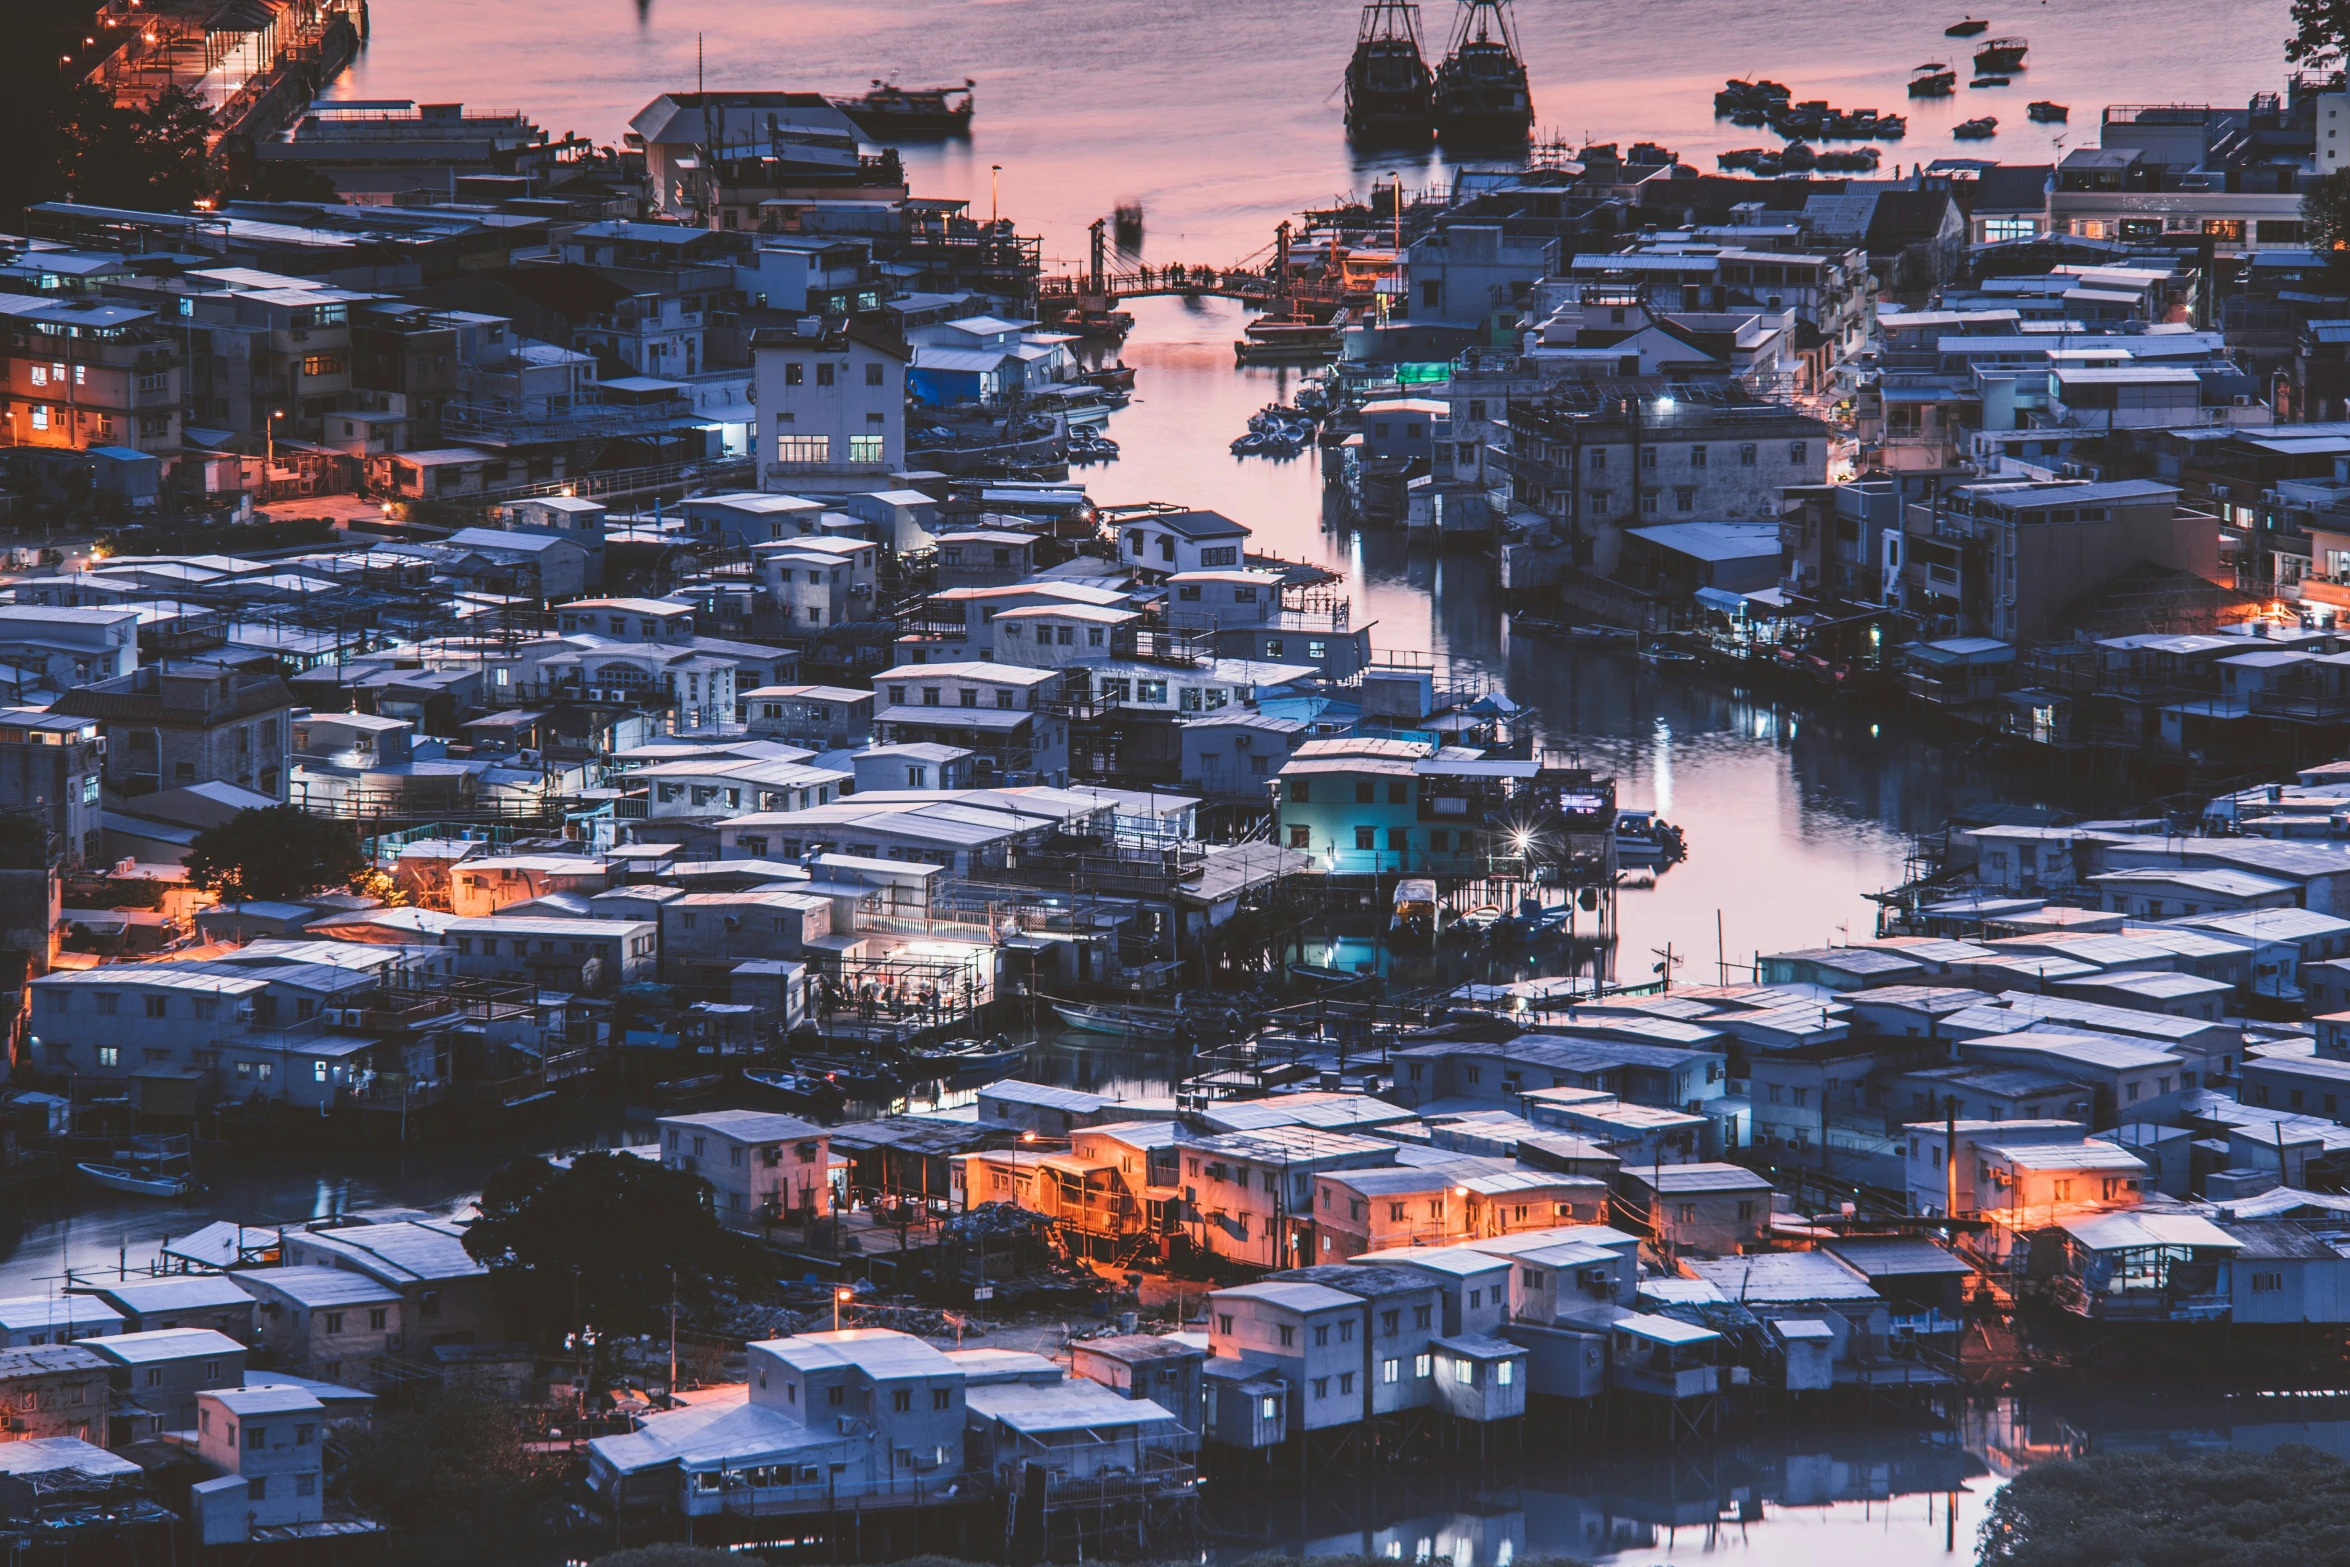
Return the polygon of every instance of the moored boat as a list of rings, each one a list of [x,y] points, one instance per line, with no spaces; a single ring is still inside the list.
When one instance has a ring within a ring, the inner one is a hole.
[[[1172,1009],[1121,1004],[1115,1005],[1056,1000],[1047,1003],[1064,1024],[1074,1030],[1150,1041],[1171,1042],[1176,1039],[1185,1022],[1181,1013]]]
[[[758,1097],[777,1102],[791,1109],[824,1114],[836,1113],[844,1105],[846,1096],[835,1084],[819,1076],[790,1070],[755,1068],[742,1072],[742,1082]]]
[[[81,1162],[76,1165],[77,1170],[92,1183],[111,1190],[132,1194],[170,1199],[190,1195],[202,1188],[190,1174],[161,1172],[147,1173],[128,1166],[97,1162]]]
[[[802,1058],[797,1064],[802,1071],[820,1076],[850,1098],[884,1098],[895,1095],[903,1085],[900,1075],[886,1063],[867,1057],[830,1057],[813,1056]]]
[[[2069,106],[2049,101],[2043,100],[2030,103],[2027,110],[2030,120],[2041,123],[2065,123],[2069,117]]]
[[[1950,97],[1955,90],[1956,72],[1948,69],[1942,69],[1915,77],[1906,85],[1909,96],[1916,98]]]
[[[1433,104],[1438,137],[1457,142],[1522,142],[1530,132],[1534,118],[1527,73],[1515,41],[1507,0],[1461,0],[1461,12],[1446,56],[1435,72]]]
[[[1969,18],[1945,28],[1945,36],[1957,38],[1974,37],[1988,30],[1990,23],[1986,20]]]
[[[909,1077],[934,1078],[947,1082],[949,1086],[975,1086],[1005,1076],[1018,1068],[1026,1059],[1027,1047],[1010,1043],[999,1036],[988,1040],[965,1039],[951,1040],[941,1045],[911,1047],[906,1053],[905,1067]]]
[[[1419,31],[1419,7],[1408,0],[1371,0],[1362,9],[1355,48],[1344,79],[1345,121],[1349,136],[1361,141],[1393,144],[1404,140],[1425,144],[1434,125],[1434,80],[1423,55]]]
[[[960,87],[903,88],[879,78],[872,81],[869,92],[856,98],[838,98],[831,101],[860,131],[884,141],[894,138],[941,138],[967,135],[974,110],[973,80],[967,78]]]
[[[2011,85],[2010,78],[1998,75],[1976,77],[1969,82],[1970,89],[1996,88]]]
[[[1333,988],[1361,983],[1376,976],[1322,965],[1293,962],[1286,966],[1291,977],[1305,984],[1321,988]]]
[[[1979,73],[1997,74],[2011,72],[2023,68],[2029,42],[2021,38],[2003,38],[1988,41],[1976,51],[1972,61]]]
[[[1995,117],[1986,116],[1962,122],[1954,127],[1951,133],[1954,138],[1973,140],[1987,139],[1995,135],[1998,122]]]

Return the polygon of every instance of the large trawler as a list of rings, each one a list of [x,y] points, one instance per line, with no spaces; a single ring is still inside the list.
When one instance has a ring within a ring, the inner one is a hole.
[[[1535,119],[1526,70],[1516,44],[1507,0],[1463,0],[1448,52],[1436,71],[1434,83],[1435,120],[1439,138],[1461,143],[1495,143],[1525,140]]]
[[[1372,0],[1363,6],[1355,48],[1345,76],[1346,124],[1349,136],[1359,141],[1388,144],[1404,141],[1426,141],[1433,127],[1433,79],[1423,55],[1419,32],[1419,7],[1408,0]]]

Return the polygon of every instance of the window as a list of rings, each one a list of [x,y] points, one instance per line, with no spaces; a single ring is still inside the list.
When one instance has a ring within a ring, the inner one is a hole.
[[[830,363],[820,363],[816,366],[817,374],[817,385],[822,386],[832,386],[836,384],[837,374],[837,367]]]
[[[111,1068],[120,1066],[120,1052],[118,1047],[110,1046],[98,1046],[96,1050],[97,1064],[101,1067]]]
[[[1312,1384],[1314,1398],[1321,1399],[1328,1396],[1328,1389],[1329,1377],[1314,1378]]]
[[[842,1407],[845,1403],[845,1391],[842,1387],[835,1385],[827,1389],[827,1399],[828,1407]]]
[[[2254,1293],[2269,1293],[2282,1291],[2282,1272],[2256,1272],[2251,1273],[2251,1288]]]
[[[1469,1308],[1473,1310],[1482,1307],[1482,1290],[1473,1290],[1469,1292],[1468,1301]]]
[[[894,1412],[910,1412],[912,1407],[911,1396],[911,1390],[905,1389],[894,1390],[892,1396],[892,1406]]]
[[[879,362],[871,362],[864,366],[865,385],[876,387],[884,385],[884,368]]]
[[[1676,512],[1687,513],[1694,511],[1695,489],[1686,487],[1677,487],[1674,492]]]
[[[340,1334],[343,1330],[345,1313],[339,1311],[325,1313],[325,1331],[330,1334]]]
[[[1495,1370],[1495,1383],[1500,1386],[1510,1386],[1514,1380],[1514,1362],[1506,1359],[1497,1363]]]
[[[1788,459],[1791,464],[1801,465],[1807,461],[1808,443],[1804,441],[1794,441],[1789,443],[1788,450]]]
[[[296,1493],[298,1497],[309,1497],[315,1495],[318,1476],[314,1473],[304,1472],[296,1475],[295,1479]]]
[[[1415,1308],[1415,1328],[1426,1329],[1432,1325],[1432,1306],[1423,1305]]]
[[[1421,1353],[1414,1358],[1414,1374],[1416,1379],[1425,1379],[1430,1377],[1432,1373],[1432,1356],[1428,1353]]]
[[[776,460],[780,463],[828,463],[830,459],[830,437],[826,435],[790,435],[778,434]]]
[[[245,1429],[245,1448],[249,1451],[260,1451],[266,1449],[266,1428],[248,1426]]]
[[[369,1312],[369,1325],[372,1330],[380,1331],[386,1328],[388,1316],[388,1308],[372,1308]]]
[[[1381,1382],[1392,1385],[1398,1382],[1400,1375],[1400,1359],[1390,1358],[1381,1362]]]
[[[848,437],[849,461],[853,463],[877,463],[884,460],[885,436],[869,434],[856,434]]]
[[[305,1446],[314,1445],[316,1426],[308,1424],[297,1425],[296,1446]]]
[[[1342,1343],[1351,1343],[1353,1336],[1354,1323],[1351,1319],[1342,1321],[1338,1324],[1339,1330],[1339,1338]]]
[[[945,1411],[951,1407],[951,1391],[944,1388],[932,1389],[932,1407],[934,1411]]]
[[[267,1475],[254,1475],[248,1477],[248,1493],[251,1500],[258,1501],[266,1499]],[[257,1447],[261,1444],[256,1442],[253,1446]]]
[[[1329,1336],[1330,1330],[1329,1325],[1317,1325],[1314,1329],[1314,1342],[1317,1347],[1327,1347],[1330,1341]]]
[[[1223,1335],[1231,1335],[1234,1330],[1234,1320],[1231,1314],[1218,1314],[1218,1332]]]
[[[144,998],[145,1015],[153,1020],[167,1017],[167,998],[160,995],[149,995]]]
[[[1354,1373],[1340,1373],[1339,1380],[1339,1389],[1342,1396],[1353,1393]]]
[[[1278,1327],[1279,1343],[1284,1347],[1292,1347],[1294,1343],[1294,1326],[1285,1324]]]
[[[1304,825],[1292,825],[1289,829],[1289,848],[1296,850],[1311,850],[1311,829]]]
[[[1357,850],[1370,851],[1376,849],[1376,828],[1368,826],[1360,826],[1355,829],[1355,846]]]
[[[1454,1361],[1456,1382],[1464,1385],[1473,1384],[1475,1380],[1475,1368],[1473,1362],[1465,1358],[1461,1358]]]
[[[1689,447],[1689,466],[1694,469],[1702,469],[1708,467],[1707,449],[1705,445],[1700,444]]]
[[[1757,466],[1757,446],[1753,443],[1743,443],[1740,447],[1740,465],[1746,467]]]
[[[345,356],[339,353],[323,353],[304,356],[301,365],[301,373],[305,376],[322,376],[342,373],[346,367]]]

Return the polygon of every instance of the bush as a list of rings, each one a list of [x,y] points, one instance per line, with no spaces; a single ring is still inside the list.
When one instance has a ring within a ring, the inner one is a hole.
[[[538,1451],[529,1446],[535,1435],[523,1413],[514,1406],[464,1390],[452,1390],[407,1409],[379,1410],[369,1431],[353,1440],[346,1470],[353,1500],[363,1509],[402,1529],[472,1533],[509,1527],[532,1531],[558,1496],[567,1457]]]
[[[1980,1533],[1980,1563],[2014,1567],[2274,1567],[2283,1563],[2350,1563],[2350,1465],[2308,1447],[2287,1445],[2263,1454],[2231,1452],[2191,1458],[2130,1452],[2046,1464],[2026,1471],[1997,1493]]]

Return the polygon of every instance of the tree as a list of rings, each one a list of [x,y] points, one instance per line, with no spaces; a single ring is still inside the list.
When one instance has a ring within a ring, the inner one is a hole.
[[[2267,1567],[2272,1564],[2350,1561],[2350,1465],[2308,1447],[2286,1445],[2265,1453],[2227,1452],[2188,1459],[2144,1452],[2107,1455],[2032,1467],[1999,1491],[1979,1533],[1980,1564],[2010,1567]]]
[[[472,1538],[503,1531],[543,1532],[542,1512],[558,1499],[567,1457],[534,1449],[535,1432],[517,1405],[460,1392],[446,1392],[408,1408],[379,1410],[366,1430],[347,1439],[352,1447],[345,1468],[353,1498],[360,1506],[402,1529],[461,1532]]]
[[[185,862],[192,886],[217,893],[223,903],[291,900],[324,887],[346,887],[373,869],[351,829],[344,824],[315,817],[292,805],[280,805],[243,811],[228,821],[197,833]]]
[[[2336,273],[2350,268],[2350,167],[2321,176],[2302,196],[2301,213],[2310,247],[2328,260]]]
[[[467,1252],[502,1277],[515,1311],[548,1339],[583,1320],[608,1334],[649,1330],[663,1321],[674,1268],[679,1287],[699,1293],[711,1275],[728,1276],[749,1262],[745,1241],[723,1229],[712,1209],[708,1182],[630,1155],[599,1151],[581,1155],[561,1171],[538,1157],[519,1160],[496,1172],[485,1185],[478,1220],[466,1229]]]
[[[244,199],[263,202],[310,202],[333,203],[340,201],[340,193],[331,179],[310,163],[273,159],[258,163],[250,181],[240,195]]]
[[[2293,63],[2325,63],[2339,59],[2350,47],[2350,0],[2293,0],[2291,11],[2297,35],[2286,43],[2286,58]]]

